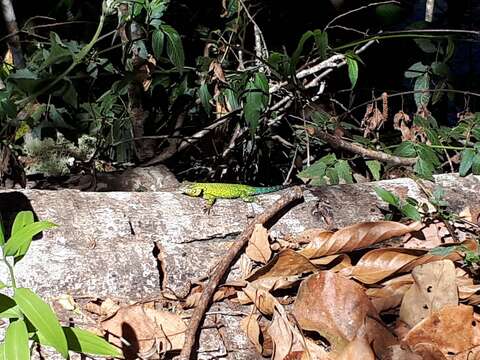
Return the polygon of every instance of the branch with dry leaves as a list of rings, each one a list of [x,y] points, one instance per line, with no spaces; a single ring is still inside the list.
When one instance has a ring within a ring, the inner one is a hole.
[[[270,207],[261,214],[256,216],[249,224],[245,230],[239,235],[237,239],[230,248],[226,255],[215,268],[215,272],[212,275],[208,283],[204,289],[200,299],[193,313],[188,327],[186,333],[186,339],[180,355],[180,360],[189,360],[195,345],[198,330],[216,289],[225,275],[227,271],[235,259],[248,242],[257,224],[265,224],[278,215],[281,211],[302,198],[303,193],[300,187],[293,187]]]
[[[310,135],[315,136],[326,142],[333,147],[348,151],[362,156],[363,157],[377,160],[396,165],[411,166],[415,164],[417,160],[416,158],[411,158],[401,157],[389,154],[376,150],[369,149],[357,144],[349,142],[315,127],[308,127],[307,131]]]

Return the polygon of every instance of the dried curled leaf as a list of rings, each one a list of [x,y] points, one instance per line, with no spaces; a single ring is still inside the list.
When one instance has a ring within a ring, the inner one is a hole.
[[[150,354],[155,352],[158,347],[163,352],[182,349],[184,343],[186,326],[180,316],[171,312],[161,310],[157,310],[145,304],[138,304],[130,306],[121,307],[114,316],[102,321],[101,325],[104,330],[113,335],[109,341],[118,346],[123,346],[119,339],[123,338],[132,344],[136,344],[137,349],[126,347],[135,353],[132,354],[125,353],[128,356],[140,354]]]
[[[358,249],[367,247],[374,244],[394,237],[401,236],[413,231],[417,231],[421,227],[421,223],[413,223],[409,225],[405,225],[397,222],[389,221],[379,221],[377,222],[368,222],[352,225],[341,229],[331,235],[326,235],[322,233],[305,247],[300,253],[308,258],[317,258],[317,257],[352,251]]]
[[[381,249],[376,249],[367,253],[359,260],[355,266],[341,270],[341,274],[352,277],[365,284],[374,284],[394,274],[406,273],[412,270],[416,266],[439,260],[448,259],[452,261],[457,261],[463,258],[462,253],[467,249],[473,251],[477,251],[478,245],[476,241],[469,239],[457,245],[442,246],[429,250],[431,251],[399,248]]]
[[[379,322],[378,314],[360,285],[351,280],[330,271],[322,271],[304,280],[301,284],[294,304],[292,313],[302,329],[316,332],[327,339],[335,352],[339,354],[347,347],[348,343],[354,340],[359,334],[365,323],[367,317],[376,318]]]
[[[378,282],[397,272],[400,269],[416,260],[422,253],[420,250],[396,249],[377,249],[368,252],[361,258],[355,266],[342,270],[341,273],[352,277],[365,284],[373,284]]]
[[[411,287],[413,280],[411,273],[388,280],[381,284],[381,287],[377,287],[371,288],[366,290],[366,293],[379,313],[386,310],[392,309],[400,305],[405,294],[407,290]]]
[[[408,291],[406,292],[401,305],[399,319],[411,327],[414,326],[433,312],[438,310],[447,305],[458,305],[458,299],[455,269],[453,262],[449,260],[443,260],[417,266],[412,271],[412,275],[414,282]]]
[[[304,256],[290,249],[285,249],[276,256],[267,264],[249,277],[246,280],[250,282],[255,286],[271,290],[286,288],[299,281],[306,273],[310,273],[316,271],[317,267],[313,264]]]
[[[264,264],[267,263],[270,258],[272,253],[268,239],[268,233],[265,227],[260,224],[256,224],[253,232],[246,249],[246,253],[249,258],[253,260]]]
[[[402,341],[413,351],[418,352],[418,344],[431,344],[435,348],[439,350],[446,356],[450,356],[455,355],[479,345],[479,328],[473,314],[473,307],[464,305],[448,305],[433,313],[415,326]]]

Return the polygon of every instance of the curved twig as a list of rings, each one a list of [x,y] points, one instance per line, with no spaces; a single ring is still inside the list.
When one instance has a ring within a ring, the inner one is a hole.
[[[258,215],[251,221],[247,227],[238,237],[229,249],[226,255],[218,264],[208,283],[203,291],[197,306],[196,306],[192,315],[186,332],[186,336],[184,346],[179,357],[180,360],[190,360],[193,349],[195,345],[198,331],[215,291],[218,286],[233,262],[237,257],[240,252],[247,244],[252,234],[256,224],[264,224],[270,221],[284,209],[293,203],[302,199],[303,193],[300,187],[296,186],[288,190],[286,194],[284,195],[262,213]]]

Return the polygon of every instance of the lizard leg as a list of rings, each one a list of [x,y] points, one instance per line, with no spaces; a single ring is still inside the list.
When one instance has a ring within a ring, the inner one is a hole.
[[[204,196],[204,198],[206,201],[206,205],[204,209],[204,213],[209,214],[210,214],[210,211],[214,204],[216,200],[216,198],[211,196]]]
[[[246,196],[242,196],[241,199],[245,202],[254,202],[255,200],[253,196],[245,195]]]

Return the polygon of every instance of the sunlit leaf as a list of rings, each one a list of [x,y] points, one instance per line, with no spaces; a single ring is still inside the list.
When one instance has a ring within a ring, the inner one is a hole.
[[[66,339],[63,331],[55,314],[47,303],[46,303],[36,294],[29,289],[25,288],[16,288],[13,298],[21,310],[33,325],[64,358],[68,358],[68,348]]]
[[[57,226],[55,224],[47,221],[40,221],[38,222],[32,223],[22,228],[15,233],[10,238],[7,242],[4,248],[4,256],[14,256],[23,255],[19,252],[28,247],[34,236],[43,231]]]
[[[28,333],[26,325],[24,321],[20,319],[19,320],[12,321],[8,327],[5,334],[4,346],[5,346],[4,350],[5,358],[9,360],[30,360],[30,350],[28,340]]]

